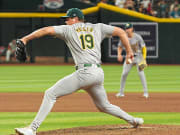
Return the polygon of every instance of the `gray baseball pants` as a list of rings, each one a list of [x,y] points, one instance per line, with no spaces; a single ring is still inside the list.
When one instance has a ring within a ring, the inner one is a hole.
[[[123,71],[121,76],[120,91],[121,94],[124,94],[124,90],[126,81],[128,74],[132,68],[135,63],[137,68],[138,74],[139,75],[144,91],[144,93],[148,93],[147,83],[146,78],[144,72],[144,70],[140,71],[138,65],[142,59],[142,57],[138,58],[140,57],[136,58],[135,58],[133,62],[134,63],[128,64],[125,63],[127,62],[124,62],[123,67]]]
[[[122,110],[117,106],[110,104],[107,97],[103,84],[104,82],[104,73],[101,67],[97,67],[95,63],[90,67],[82,67],[75,72],[67,76],[60,80],[54,85],[45,92],[43,101],[42,102],[40,109],[32,123],[30,125],[33,130],[37,130],[37,129],[44,120],[52,108],[57,99],[61,97],[72,93],[75,92],[80,89],[83,89],[88,92],[97,108],[101,111],[117,117],[122,119],[128,122],[129,123],[133,123],[134,121],[134,117],[133,117]]]

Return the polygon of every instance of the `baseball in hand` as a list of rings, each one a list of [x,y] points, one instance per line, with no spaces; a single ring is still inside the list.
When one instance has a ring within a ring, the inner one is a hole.
[[[129,57],[128,62],[130,65],[132,62],[132,61]]]

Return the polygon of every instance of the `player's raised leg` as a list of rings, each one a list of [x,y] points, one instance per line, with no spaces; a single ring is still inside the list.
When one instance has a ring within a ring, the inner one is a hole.
[[[137,69],[141,82],[143,86],[144,94],[142,95],[146,98],[150,97],[149,96],[148,91],[146,78],[144,72],[144,70],[140,71],[138,67],[138,66],[137,64]]]
[[[116,97],[124,97],[124,90],[126,81],[128,74],[133,66],[133,63],[129,64],[126,64],[126,62],[124,62],[123,67],[123,71],[121,77],[120,85],[120,89],[119,93],[116,94]]]
[[[86,90],[92,98],[96,106],[99,110],[103,112],[114,116],[124,120],[131,124],[132,126],[136,128],[140,125],[142,125],[144,121],[143,120],[142,118],[135,118],[124,111],[119,107],[115,105],[110,104],[108,100],[107,95],[104,89],[103,85],[96,85]]]

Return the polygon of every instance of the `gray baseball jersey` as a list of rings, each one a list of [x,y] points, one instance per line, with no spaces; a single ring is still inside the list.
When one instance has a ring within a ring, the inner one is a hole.
[[[112,35],[114,28],[115,27],[104,24],[100,23],[96,24],[86,23],[77,23],[70,26],[68,25],[54,26],[54,29],[58,37],[64,40],[68,46],[71,52],[74,59],[76,65],[80,64],[89,63],[93,63],[100,64],[101,62],[101,41],[106,37],[108,37]]]
[[[144,41],[141,36],[142,35],[140,35],[136,33],[135,32],[132,38],[130,38],[128,37],[130,44],[134,54],[137,55],[142,55],[142,49],[145,45]],[[122,46],[121,47],[123,46],[121,41],[119,41],[118,46]]]

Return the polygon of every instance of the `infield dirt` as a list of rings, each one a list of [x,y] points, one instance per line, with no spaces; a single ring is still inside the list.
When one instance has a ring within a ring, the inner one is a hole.
[[[150,93],[150,98],[147,99],[143,97],[141,93],[127,93],[125,97],[121,98],[117,98],[115,97],[115,93],[108,93],[108,98],[110,102],[111,103],[117,105],[127,112],[180,112],[180,93]],[[0,112],[37,112],[42,101],[44,93],[0,93]],[[93,103],[92,99],[90,97],[87,93],[75,93],[70,95],[69,95],[58,99],[52,111],[55,112],[96,112],[98,111]]]
[[[142,93],[127,93],[124,98],[116,98],[114,93],[108,93],[108,98],[111,103],[120,106],[124,110],[128,112],[180,112],[180,93],[151,93],[149,98],[147,99],[142,96]],[[82,127],[66,129],[61,129],[52,131],[40,132],[36,135],[180,135],[180,126],[168,125],[144,125],[141,127],[136,129],[128,127],[130,125],[106,125],[104,126],[98,126]],[[0,93],[0,112],[37,112],[41,103],[43,97],[43,93]],[[94,112],[98,111],[87,93],[74,93],[74,94],[58,99],[58,100],[53,109],[54,112]]]

